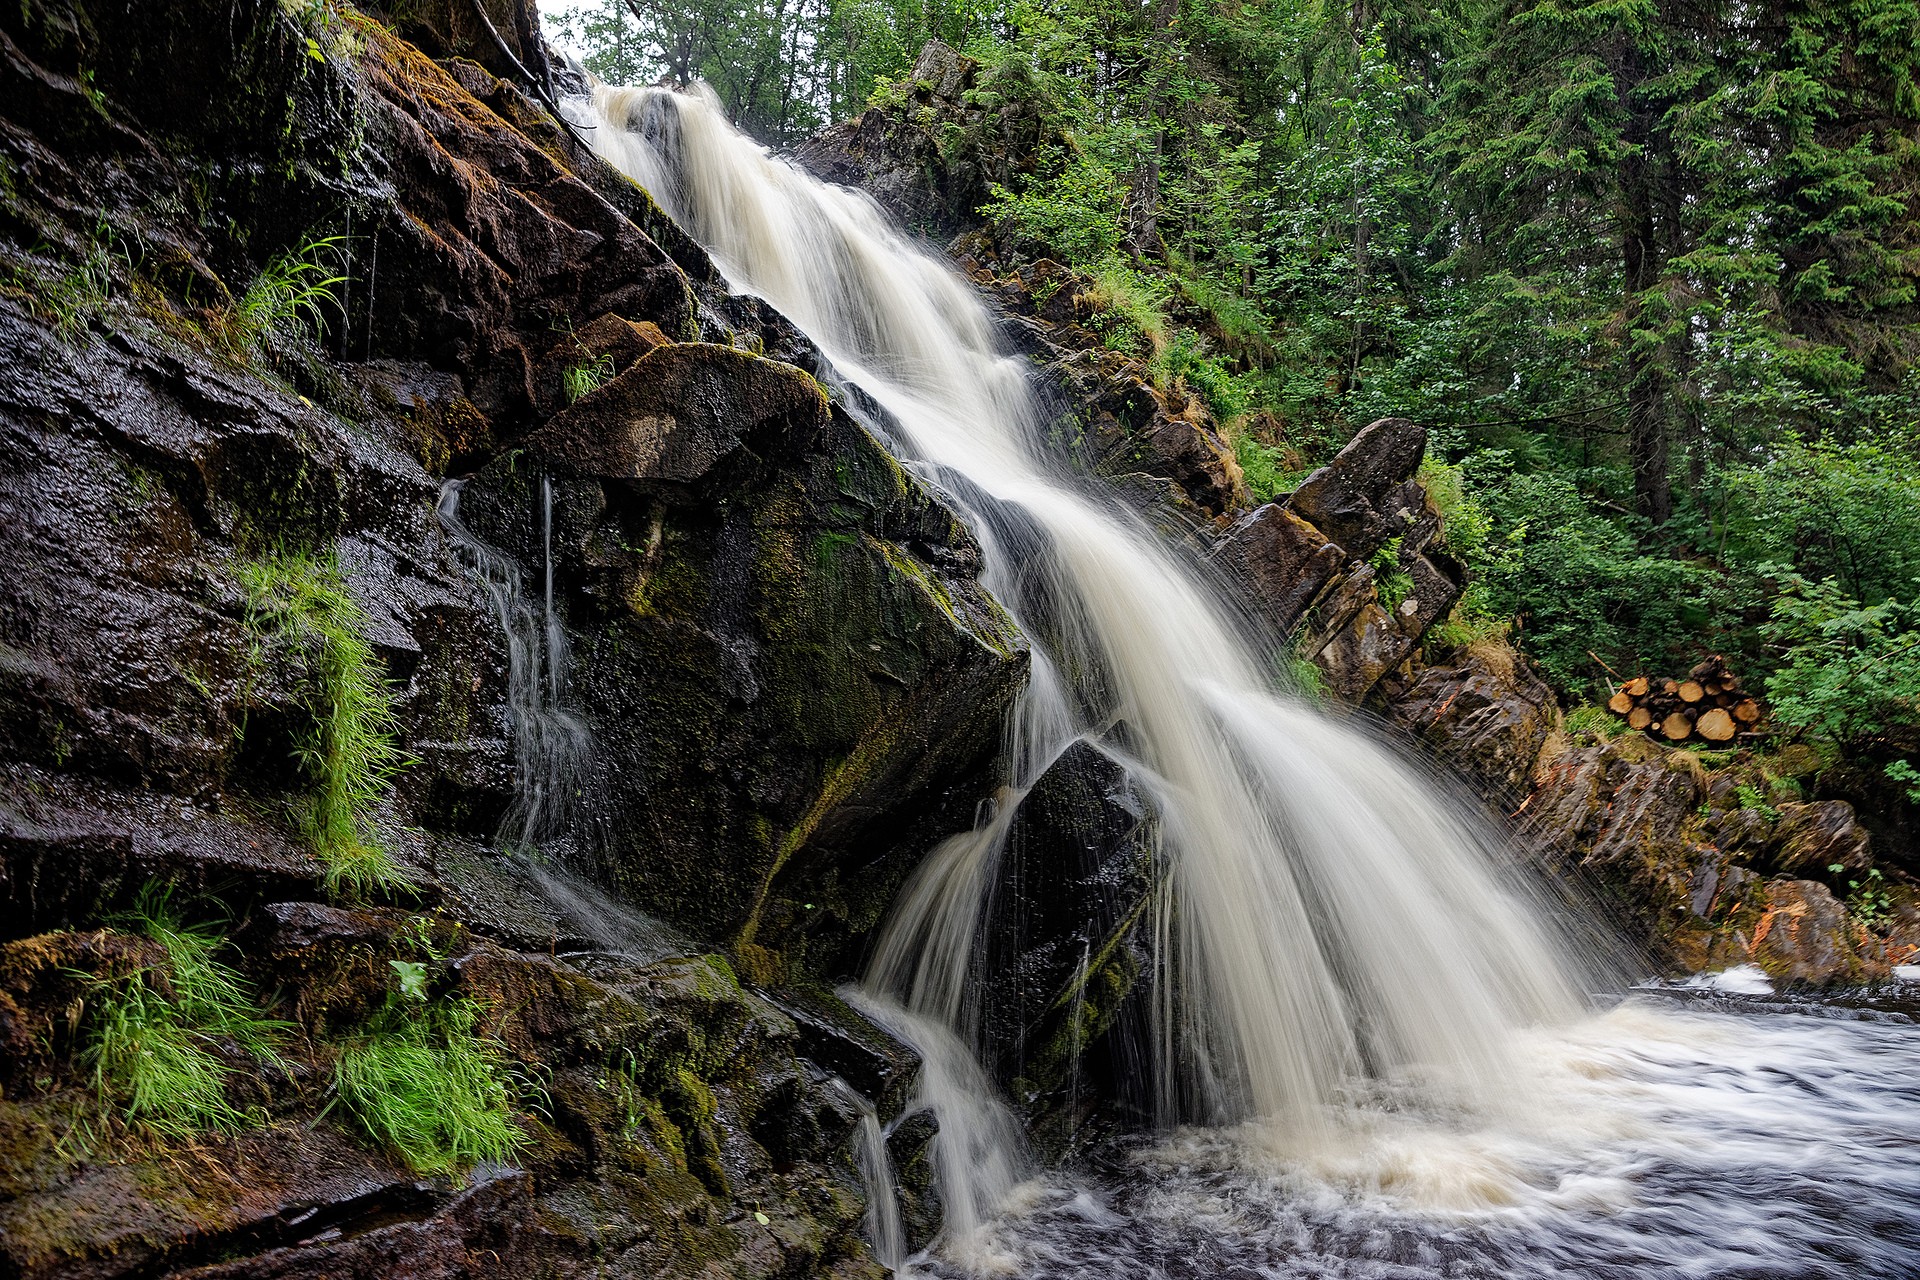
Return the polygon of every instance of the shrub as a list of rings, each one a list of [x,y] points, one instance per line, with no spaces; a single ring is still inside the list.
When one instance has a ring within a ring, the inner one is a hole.
[[[525,1140],[512,1119],[508,1064],[500,1047],[477,1034],[481,1007],[471,999],[457,998],[425,1006],[398,1001],[389,1004],[364,1038],[340,1048],[333,1081],[339,1099],[368,1135],[421,1173],[451,1173],[480,1161],[507,1161]]]
[[[246,591],[249,623],[258,630],[288,638],[296,645],[308,684],[309,723],[296,741],[297,756],[313,784],[313,793],[296,813],[303,833],[325,866],[330,891],[404,887],[408,882],[379,843],[367,815],[409,759],[394,745],[399,730],[388,689],[365,635],[369,620],[343,587],[336,561],[301,554],[282,553],[241,564],[238,574]]]
[[[1767,681],[1767,691],[1778,723],[1822,736],[1847,751],[1895,758],[1884,766],[1890,780],[1910,787],[1912,764],[1903,758],[1920,750],[1920,598],[1907,602],[1891,599],[1867,607],[1846,594],[1835,580],[1811,581],[1780,566],[1766,566],[1780,588],[1762,633],[1780,652],[1779,667]]]

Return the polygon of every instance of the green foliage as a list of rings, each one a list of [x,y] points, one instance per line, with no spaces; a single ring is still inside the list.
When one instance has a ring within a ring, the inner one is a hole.
[[[1564,727],[1569,734],[1589,734],[1605,740],[1616,736],[1625,723],[1605,708],[1588,703],[1581,703],[1569,709],[1564,717]]]
[[[1375,574],[1375,593],[1382,607],[1390,614],[1394,613],[1413,590],[1413,578],[1400,566],[1402,539],[1396,536],[1383,544],[1368,561]]]
[[[1742,783],[1736,789],[1736,799],[1741,809],[1754,811],[1769,823],[1778,822],[1781,816],[1779,810],[1770,803],[1769,796],[1753,785]]]
[[[1869,868],[1863,876],[1846,880],[1848,892],[1846,904],[1849,915],[1860,925],[1869,930],[1877,930],[1891,923],[1897,906],[1886,881],[1878,868]],[[1844,864],[1830,864],[1828,872],[1837,876],[1845,870]]]
[[[1243,433],[1235,441],[1235,451],[1250,497],[1257,503],[1271,502],[1284,493],[1290,493],[1306,473],[1287,469],[1285,456],[1281,450]]]
[[[997,183],[992,189],[993,199],[980,210],[1006,234],[1031,241],[1041,251],[1069,264],[1101,270],[1114,262],[1126,233],[1120,217],[1126,192],[1114,173],[1097,158],[1082,151],[1051,147],[1036,156],[1036,172],[1015,192]]]
[[[310,328],[316,335],[325,333],[327,313],[341,307],[335,289],[347,279],[338,269],[344,238],[334,236],[321,239],[306,238],[293,248],[272,258],[233,304],[226,318],[225,333],[230,346],[243,353],[263,353],[272,340],[295,338]]]
[[[302,831],[326,867],[329,889],[359,892],[406,887],[407,880],[380,845],[368,813],[388,792],[392,779],[408,761],[396,744],[399,728],[387,686],[366,636],[370,622],[343,584],[336,561],[286,551],[273,556],[241,563],[236,571],[246,592],[248,624],[260,633],[289,640],[305,675],[309,719],[295,746],[314,791],[297,812]]]
[[[102,1104],[114,1105],[132,1126],[166,1138],[183,1139],[208,1130],[235,1130],[250,1121],[227,1101],[225,1089],[232,1070],[217,1051],[224,1043],[236,1046],[265,1064],[278,1061],[275,1045],[287,1027],[262,1015],[238,972],[221,958],[229,943],[215,925],[184,925],[163,888],[150,884],[122,926],[163,946],[167,961],[157,969],[93,985],[83,1058]]]
[[[1855,600],[1878,601],[1907,593],[1920,576],[1920,466],[1920,437],[1910,430],[1843,444],[1832,440],[1808,441],[1793,433],[1769,448],[1760,462],[1723,471],[1724,505],[1718,525],[1728,556],[1748,564],[1785,563],[1812,580],[1830,579]]]
[[[1903,755],[1920,750],[1920,598],[1903,602],[1892,598],[1867,607],[1844,593],[1836,580],[1813,581],[1771,565],[1780,587],[1762,634],[1779,650],[1778,667],[1766,685],[1775,718],[1784,725],[1819,734],[1851,751],[1875,751]]]
[[[602,355],[596,359],[570,366],[562,372],[563,391],[569,403],[576,402],[606,384],[614,375],[614,365],[610,355]]]
[[[364,1132],[419,1173],[453,1173],[481,1161],[507,1161],[526,1139],[513,1122],[509,1064],[503,1051],[480,1033],[481,1007],[469,999],[457,998],[430,1003],[391,1003],[376,1019],[366,1035],[339,1048],[332,1084],[340,1101]]]

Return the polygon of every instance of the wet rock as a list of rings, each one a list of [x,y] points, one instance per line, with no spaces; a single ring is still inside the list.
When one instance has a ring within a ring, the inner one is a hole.
[[[1345,567],[1349,557],[1319,529],[1279,503],[1264,504],[1236,524],[1215,555],[1248,587],[1253,598],[1280,634],[1289,633],[1307,609]]]
[[[977,585],[978,551],[968,534],[849,417],[828,410],[808,375],[768,360],[716,347],[663,347],[553,423],[536,444],[554,470],[554,574],[575,640],[575,681],[603,761],[613,842],[604,869],[655,913],[753,951],[756,979],[777,981],[786,940],[807,936],[822,959],[872,925],[909,865],[933,839],[967,825],[1026,665],[1024,647],[1003,613]],[[536,478],[525,462],[486,470],[463,495],[463,510],[483,536],[532,564],[545,552]],[[682,422],[695,443],[643,467],[635,440],[676,439]]]
[[[1483,795],[1509,809],[1531,789],[1534,764],[1558,720],[1558,705],[1552,691],[1518,655],[1467,649],[1447,665],[1423,667],[1406,690],[1390,700],[1390,717],[1426,744],[1451,767],[1460,771]]]
[[[1777,983],[1816,986],[1883,975],[1887,965],[1880,945],[1857,924],[1825,885],[1814,881],[1778,879],[1766,884],[1766,905],[1752,932],[1753,957]]]
[[[1356,558],[1367,559],[1389,540],[1416,531],[1423,520],[1424,494],[1417,499],[1406,489],[1425,451],[1426,429],[1406,419],[1386,418],[1365,426],[1329,463],[1305,479],[1288,500],[1289,509],[1324,532]]]
[[[827,414],[827,403],[818,383],[798,369],[730,348],[701,344],[653,348],[622,374],[560,414],[527,441],[527,449],[544,460],[586,475],[614,480],[693,482],[769,424],[791,423],[816,430]]]
[[[18,767],[0,774],[0,920],[0,938],[70,922],[96,919],[128,906],[149,882],[162,879],[185,891],[274,894],[309,891],[321,871],[311,854],[293,844],[284,833],[246,815],[207,810],[189,800],[147,792],[123,792],[85,780]]]
[[[1156,823],[1149,804],[1115,760],[1084,740],[1069,747],[1024,797],[1009,829],[994,891],[996,929],[985,941],[982,1026],[1000,1077],[1025,1113],[1034,1139],[1058,1156],[1097,1110],[1119,1109],[1140,1118],[1152,1111],[1138,1067],[1147,1057],[1147,1014],[1140,981],[1146,972],[1148,904]]]
[[[1786,803],[1779,806],[1780,819],[1775,832],[1771,863],[1779,872],[1824,872],[1836,864],[1844,871],[1859,872],[1871,865],[1870,836],[1857,822],[1852,804],[1836,800],[1804,804]]]

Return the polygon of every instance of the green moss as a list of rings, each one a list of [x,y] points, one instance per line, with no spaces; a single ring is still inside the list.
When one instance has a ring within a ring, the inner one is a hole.
[[[246,592],[248,624],[258,633],[292,642],[307,683],[308,722],[295,747],[314,789],[296,813],[304,835],[325,866],[330,891],[404,888],[409,882],[379,843],[368,816],[408,760],[395,744],[399,729],[388,688],[366,636],[368,617],[346,591],[335,560],[286,552],[240,564],[236,570]]]

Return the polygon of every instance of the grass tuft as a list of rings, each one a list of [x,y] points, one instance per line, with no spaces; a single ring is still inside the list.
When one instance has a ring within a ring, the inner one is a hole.
[[[367,815],[410,759],[395,745],[399,729],[389,690],[365,634],[369,624],[364,612],[346,591],[335,559],[284,552],[242,564],[237,572],[246,591],[249,624],[256,629],[287,636],[299,644],[309,684],[309,724],[296,741],[296,752],[315,789],[297,813],[303,834],[326,867],[330,892],[407,888],[410,883],[378,841]]]
[[[320,239],[307,238],[293,248],[272,258],[228,311],[224,332],[229,346],[239,353],[263,353],[275,338],[293,339],[309,328],[319,335],[325,334],[327,312],[341,307],[335,289],[347,279],[338,269],[345,239],[334,236]]]
[[[365,1038],[340,1049],[333,1083],[339,1098],[366,1133],[420,1173],[452,1173],[480,1161],[507,1161],[526,1140],[512,1120],[509,1062],[497,1045],[477,1034],[481,1008],[471,999],[452,999],[430,1009],[391,1003]]]
[[[90,1029],[81,1060],[91,1069],[95,1089],[103,1105],[117,1105],[128,1124],[161,1137],[183,1139],[208,1131],[234,1131],[251,1122],[227,1100],[225,1088],[231,1069],[214,1050],[224,1042],[236,1045],[265,1064],[279,1061],[275,1046],[288,1025],[263,1017],[240,974],[219,957],[229,943],[216,925],[185,926],[163,889],[150,885],[123,926],[164,946],[167,958],[164,966],[94,985]]]
[[[603,354],[595,360],[583,362],[565,369],[562,375],[562,384],[564,395],[569,403],[574,403],[603,386],[614,377],[614,365],[610,355]]]

